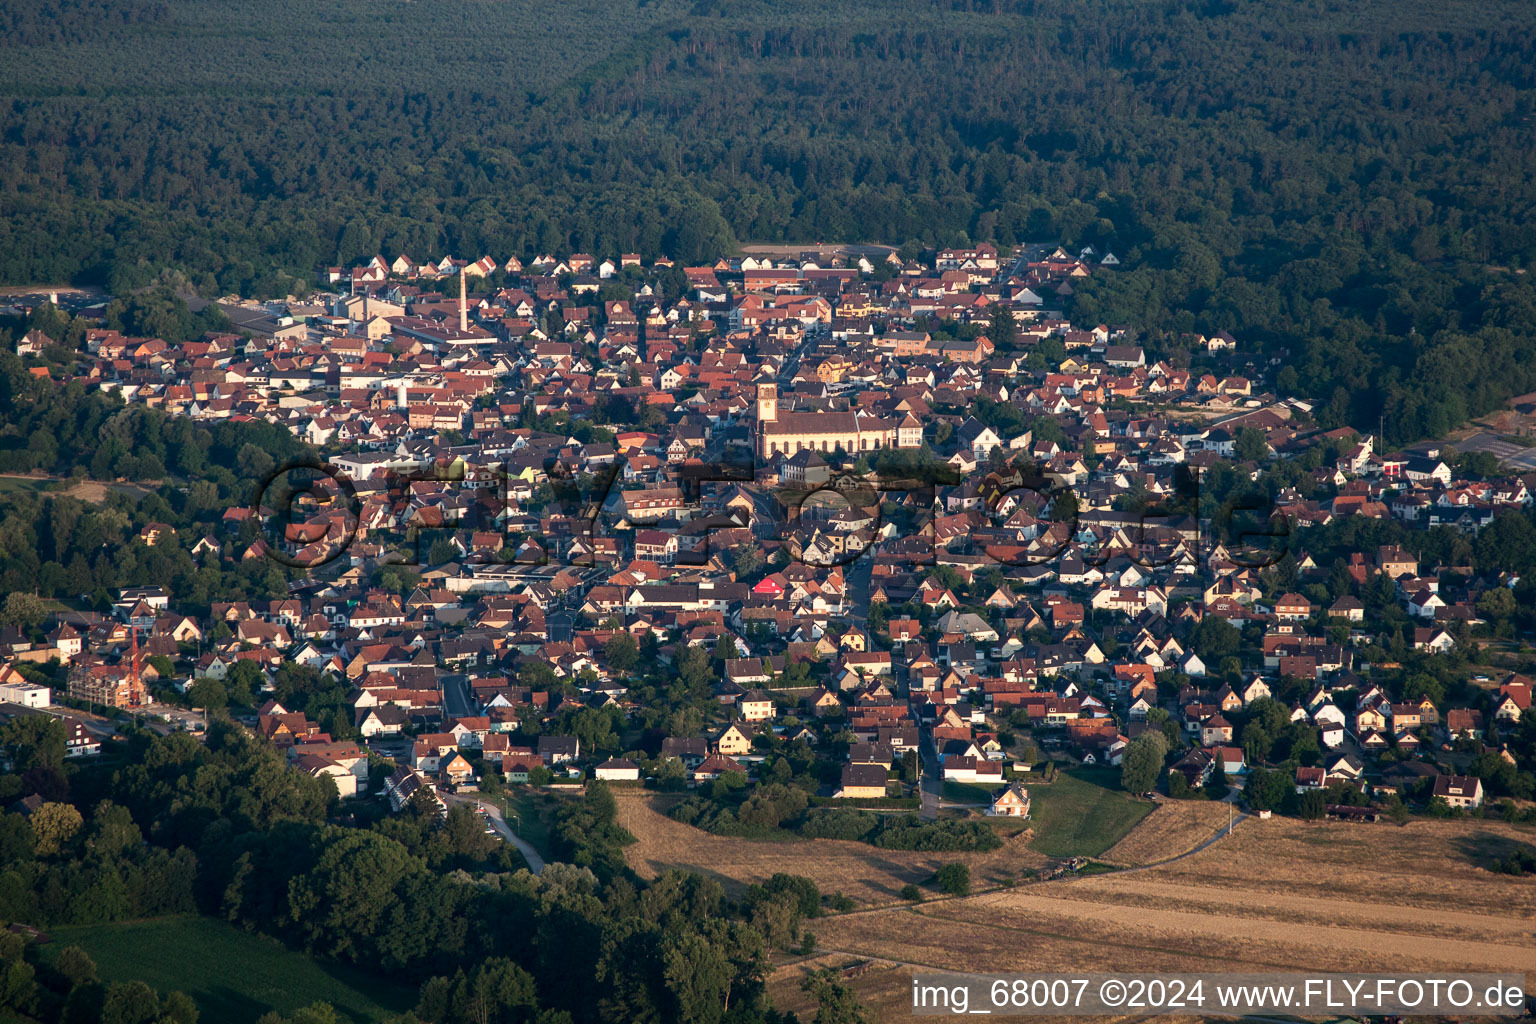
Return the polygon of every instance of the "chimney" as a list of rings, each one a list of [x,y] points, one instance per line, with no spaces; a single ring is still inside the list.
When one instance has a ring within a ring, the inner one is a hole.
[[[407,395],[407,384],[403,382],[398,385],[397,394],[397,408],[404,409],[408,407]]]
[[[459,310],[459,330],[466,333],[468,328],[467,311],[467,276],[464,268],[461,268],[460,281]]]

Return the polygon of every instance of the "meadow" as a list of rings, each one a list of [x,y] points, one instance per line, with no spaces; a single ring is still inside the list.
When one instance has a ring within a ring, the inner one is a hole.
[[[141,980],[161,991],[180,990],[196,1000],[202,1020],[224,1024],[251,1024],[268,1011],[287,1013],[316,1002],[326,1002],[355,1024],[379,1023],[414,1006],[416,989],[394,984],[339,965],[331,965],[292,950],[273,939],[243,931],[231,925],[206,917],[177,917],[53,929],[41,955],[49,959],[65,946],[78,945],[96,962],[103,981]]]

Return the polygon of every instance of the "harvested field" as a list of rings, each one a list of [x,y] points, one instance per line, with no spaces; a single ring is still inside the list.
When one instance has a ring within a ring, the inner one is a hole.
[[[1162,867],[1027,886],[899,911],[859,914],[816,922],[820,947],[947,969],[980,971],[1077,969],[1090,960],[1097,970],[1173,971],[1178,970],[1514,970],[1536,973],[1536,880],[1494,874],[1479,866],[1514,842],[1530,843],[1533,831],[1491,822],[1414,822],[1407,827],[1250,819],[1239,825],[1234,838]]]
[[[864,904],[880,904],[895,901],[903,884],[925,882],[944,862],[961,861],[971,866],[974,886],[984,887],[1029,868],[1042,868],[1048,860],[1028,847],[1028,833],[1006,840],[1002,848],[985,853],[887,851],[863,843],[822,839],[786,841],[766,841],[715,836],[671,820],[657,808],[666,806],[667,799],[637,791],[617,792],[619,821],[638,841],[625,849],[628,863],[639,875],[650,878],[669,868],[682,868],[717,878],[733,892],[783,871],[812,878],[825,893],[841,892]]]
[[[1207,801],[1165,800],[1149,815],[1138,823],[1125,837],[1097,858],[1106,863],[1127,867],[1151,864],[1185,853],[1214,836],[1228,824],[1229,805]]]

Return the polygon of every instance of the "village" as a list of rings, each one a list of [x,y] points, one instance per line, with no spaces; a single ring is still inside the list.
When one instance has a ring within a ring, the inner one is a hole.
[[[1526,480],[1494,459],[1431,442],[1396,451],[1350,428],[1321,429],[1311,403],[1276,393],[1274,362],[1257,363],[1231,333],[1143,339],[1134,326],[1071,323],[1073,289],[1121,264],[1111,253],[979,246],[922,253],[817,251],[791,257],[724,257],[707,267],[585,255],[417,262],[405,255],[322,271],[324,292],[289,302],[221,301],[232,329],[178,344],[97,327],[85,332],[81,382],[177,417],[280,425],[321,456],[298,467],[253,459],[258,496],[194,535],[169,523],[143,523],[135,544],[179,546],[206,565],[280,564],[288,594],[199,605],[152,579],[118,592],[110,608],[54,610],[36,629],[0,631],[0,713],[64,716],[71,756],[100,756],[121,713],[199,732],[210,713],[228,713],[286,752],[294,769],[333,781],[338,798],[437,802],[599,781],[698,796],[736,824],[793,829],[830,807],[913,813],[923,822],[1031,817],[1031,799],[1067,769],[1138,799],[1222,799],[1261,812],[1361,821],[1406,814],[1532,816],[1530,676],[1510,627],[1517,578],[1473,560],[1478,540],[1532,505]],[[1158,760],[1130,786],[1132,751],[1148,735]],[[16,348],[25,359],[58,342],[33,331]]]

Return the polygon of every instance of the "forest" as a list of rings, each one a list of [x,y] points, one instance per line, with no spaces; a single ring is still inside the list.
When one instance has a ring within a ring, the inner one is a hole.
[[[1377,425],[1399,440],[1435,434],[1536,385],[1535,297],[1526,270],[1536,256],[1533,124],[1536,9],[1514,0],[1257,0],[935,0],[895,8],[867,0],[655,0],[536,5],[526,0],[445,0],[435,3],[160,0],[55,0],[0,6],[9,44],[1,55],[0,282],[98,282],[119,293],[175,268],[205,293],[281,294],[313,282],[316,266],[405,251],[413,256],[634,251],[698,262],[747,241],[1053,242],[1115,251],[1125,263],[1079,290],[1073,315],[1144,328],[1154,349],[1177,349],[1179,333],[1225,329],[1286,366],[1285,389],[1318,400],[1323,424]]]

